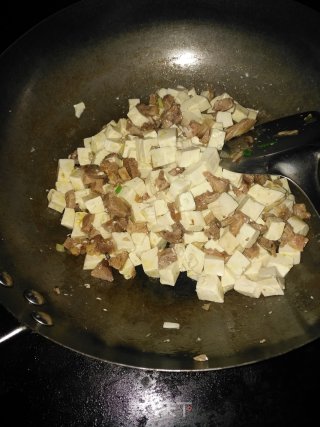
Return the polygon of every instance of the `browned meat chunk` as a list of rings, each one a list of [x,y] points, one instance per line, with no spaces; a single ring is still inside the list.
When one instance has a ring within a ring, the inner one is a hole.
[[[111,161],[105,158],[101,163],[100,165],[100,169],[107,175],[108,179],[111,184],[115,185],[121,182],[122,182],[118,172],[119,171],[119,167],[117,163]]]
[[[262,234],[264,234],[268,229],[269,228],[265,225],[256,223],[257,222],[251,222],[250,225],[251,226]]]
[[[286,244],[290,245],[291,247],[300,251],[304,251],[303,250],[309,239],[303,235],[297,234],[294,233],[293,229],[290,224],[286,224],[282,235],[280,241],[280,246],[284,246]]]
[[[281,204],[279,205],[274,207],[273,209],[275,213],[275,216],[284,220],[285,221],[286,221],[292,216],[292,212],[289,209],[285,204]]]
[[[89,213],[85,215],[82,221],[81,230],[85,233],[89,234],[91,231],[93,227],[92,223],[93,223],[95,216],[96,215],[92,214]]]
[[[312,216],[311,215],[306,209],[306,207],[304,203],[300,203],[302,204],[294,204],[293,207],[293,211],[294,215],[298,217],[303,220],[304,219],[308,219]]]
[[[173,224],[171,233],[170,231],[163,231],[159,233],[162,237],[170,243],[181,243],[183,240],[184,229],[182,225],[178,222],[174,224]]]
[[[218,100],[214,103],[213,109],[216,111],[226,111],[230,109],[234,106],[234,102],[232,98],[226,98]]]
[[[173,176],[176,176],[184,172],[185,168],[181,167],[176,167],[172,169],[168,172],[168,173]]]
[[[246,194],[248,194],[247,193],[249,189],[249,184],[243,181],[239,187],[232,186],[232,189],[236,196],[236,197],[240,197]]]
[[[118,270],[121,270],[123,267],[128,258],[128,252],[124,251],[117,254],[109,259],[109,265],[114,268]]]
[[[219,239],[220,235],[220,228],[215,220],[214,220],[209,224],[209,228],[205,230],[205,234],[209,237],[215,240]]]
[[[106,176],[102,171],[98,165],[86,165],[82,167],[83,174],[82,179],[84,184],[87,185],[93,183],[94,181],[98,179],[102,179],[106,178]]]
[[[127,121],[127,123],[126,128],[128,132],[132,135],[139,136],[139,137],[143,137],[143,131],[138,127],[134,125],[133,124],[129,118]]]
[[[273,257],[274,255],[275,257],[277,248],[275,242],[265,238],[266,237],[259,237],[258,240],[258,244],[259,242],[260,246],[267,250]]]
[[[230,183],[229,180],[222,178],[215,177],[211,172],[205,171],[207,172],[203,172],[203,174],[215,193],[220,193],[227,192],[229,188]]]
[[[168,128],[172,126],[173,124],[177,124],[181,123],[182,119],[182,114],[180,109],[180,105],[176,104],[173,97],[170,95],[166,95],[163,99],[164,110],[161,115],[160,120],[163,128]]]
[[[157,105],[148,105],[140,103],[136,106],[140,113],[147,117],[157,116],[159,113],[159,109]]]
[[[173,248],[167,248],[165,249],[164,249],[158,253],[158,268],[160,269],[164,269],[174,262],[177,261],[177,257],[176,253]]]
[[[255,244],[250,248],[246,248],[243,252],[243,253],[247,258],[252,259],[258,256],[260,252],[259,246],[256,244]]]
[[[123,218],[129,216],[131,211],[130,205],[125,201],[119,197],[118,197],[110,192],[103,196],[103,199],[104,205],[111,216],[112,218],[117,217],[121,217]]]
[[[170,202],[172,203],[168,203],[167,205],[170,212],[171,218],[174,220],[172,221],[179,222],[181,219],[181,214],[176,207],[175,202]]]
[[[113,242],[111,238],[107,239],[103,239],[103,238],[100,234],[95,236],[90,240],[90,243],[86,245],[86,251],[89,255],[100,254],[109,254],[113,252],[114,250],[114,246]]]
[[[242,135],[247,132],[253,127],[256,122],[256,120],[246,118],[235,124],[226,129],[226,141],[228,141],[235,137],[241,136]]]
[[[159,96],[156,94],[150,94],[149,99],[149,104],[152,105],[156,105],[158,104],[158,100]]]
[[[71,254],[77,256],[83,253],[84,253],[84,249],[86,241],[83,239],[76,238],[78,239],[76,239],[69,237],[68,236],[63,245]]]
[[[120,169],[119,167],[118,173],[122,181],[127,181],[131,179],[131,177],[128,172],[126,168],[125,167],[121,167]]]
[[[76,199],[74,190],[69,190],[69,191],[65,193],[66,207],[74,209],[76,206]]]
[[[123,165],[127,170],[131,178],[140,177],[140,172],[138,168],[138,163],[136,159],[132,158],[124,158],[123,161]]]
[[[99,279],[104,280],[111,282],[114,280],[112,272],[110,268],[107,260],[102,260],[91,272],[91,276],[92,276]]]
[[[254,182],[261,185],[262,186],[266,183],[269,178],[269,176],[264,174],[255,174],[254,177]]]
[[[248,184],[252,184],[254,183],[255,175],[249,174],[243,174],[243,180]]]
[[[175,100],[173,96],[171,95],[165,95],[162,100],[163,102],[163,106],[165,110],[169,110],[175,103]]]
[[[128,222],[126,218],[119,218],[115,217],[103,224],[104,229],[105,229],[110,232],[123,232],[127,230]]]
[[[130,220],[129,219],[127,227],[127,231],[131,234],[132,233],[148,233],[148,231],[147,224],[144,222],[133,222]]]
[[[194,197],[195,204],[196,206],[196,210],[202,211],[208,208],[208,204],[218,199],[220,195],[221,194],[217,193],[207,191],[207,192],[204,193],[198,196]]]
[[[169,188],[170,184],[169,183],[165,178],[164,174],[164,170],[161,170],[159,173],[159,174],[155,181],[155,185],[156,185],[159,191],[162,191],[168,188]]]
[[[229,232],[235,236],[238,234],[240,229],[244,223],[248,223],[249,219],[246,215],[239,211],[235,213],[231,216],[221,221],[221,225],[224,227],[229,226]]]

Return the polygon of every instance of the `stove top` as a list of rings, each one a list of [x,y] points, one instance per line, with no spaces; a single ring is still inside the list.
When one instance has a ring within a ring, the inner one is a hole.
[[[208,372],[189,373],[146,371],[104,363],[73,352],[28,331],[5,343],[0,346],[0,400],[1,426],[11,425],[61,427],[84,426],[164,427],[197,426],[271,426],[306,425],[318,415],[314,400],[317,395],[320,381],[320,339],[288,354],[263,362],[237,368]],[[73,1],[61,0],[50,4],[39,5],[36,12],[18,28],[14,25],[6,30],[8,35],[0,40],[0,50],[4,49],[21,34],[45,17]],[[17,6],[12,2],[2,14],[2,20],[13,24],[19,7],[19,16],[28,16],[27,6]],[[0,336],[17,325],[15,319],[0,305]]]

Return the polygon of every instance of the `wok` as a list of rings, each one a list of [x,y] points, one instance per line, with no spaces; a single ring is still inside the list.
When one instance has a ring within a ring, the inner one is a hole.
[[[144,97],[159,87],[173,87],[179,84],[200,89],[211,83],[219,93],[227,89],[239,102],[261,110],[264,121],[305,110],[319,110],[320,88],[319,15],[295,2],[282,0],[266,2],[221,0],[147,1],[143,0],[114,2],[91,0],[77,3],[44,21],[14,44],[0,57],[0,107],[1,111],[0,138],[1,179],[0,196],[1,215],[0,266],[1,275],[0,302],[25,326],[59,344],[93,357],[123,365],[164,370],[195,370],[225,368],[265,359],[290,351],[320,336],[320,272],[318,263],[320,223],[314,211],[311,220],[310,242],[304,252],[301,265],[295,267],[287,276],[285,296],[254,300],[232,292],[227,294],[224,305],[213,304],[208,312],[203,309],[195,294],[193,282],[182,278],[174,288],[159,285],[139,271],[135,279],[127,281],[117,277],[113,285],[96,281],[82,269],[82,259],[55,252],[55,244],[64,241],[65,231],[59,224],[60,215],[47,208],[46,192],[55,182],[57,159],[65,157],[86,137],[95,133],[111,119],[125,116],[129,97]],[[85,101],[86,109],[79,121],[75,116],[73,104]],[[163,321],[180,322],[180,331],[169,331],[162,328]],[[203,352],[210,358],[206,363],[196,363],[192,357]],[[300,191],[294,190],[299,201],[305,201]],[[53,291],[54,287],[60,287],[60,296]],[[84,283],[92,284],[88,290]]]

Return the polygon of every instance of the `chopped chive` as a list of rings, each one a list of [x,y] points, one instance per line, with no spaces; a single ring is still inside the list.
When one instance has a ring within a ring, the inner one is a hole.
[[[252,150],[248,149],[244,149],[243,151],[243,155],[244,157],[248,157],[252,156]]]
[[[123,186],[119,185],[115,188],[115,193],[118,194],[119,194],[122,189],[122,187]]]

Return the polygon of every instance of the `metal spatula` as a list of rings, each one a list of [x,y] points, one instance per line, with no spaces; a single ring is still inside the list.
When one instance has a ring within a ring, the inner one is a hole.
[[[226,143],[222,152],[220,166],[231,171],[252,174],[274,174],[286,177],[297,185],[305,193],[320,217],[320,188],[319,171],[320,149],[320,113],[312,111],[290,116],[259,125],[255,129],[245,136],[234,139]],[[233,161],[235,153],[243,154],[239,160]]]

